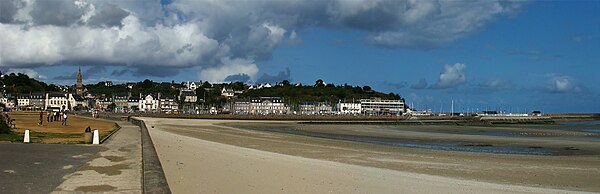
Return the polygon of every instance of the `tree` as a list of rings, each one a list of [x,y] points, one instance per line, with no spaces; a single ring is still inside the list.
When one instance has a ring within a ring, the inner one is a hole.
[[[203,88],[212,88],[212,84],[211,84],[207,81],[205,81],[202,85]]]
[[[373,89],[369,86],[363,86],[363,91],[368,92],[372,90]]]
[[[150,80],[146,79],[140,84],[139,83],[139,87],[143,89],[148,89],[153,87],[154,86],[154,82]]]
[[[324,81],[320,79],[318,79],[315,83],[314,87],[315,85],[315,87],[324,86]]]
[[[107,108],[108,110],[113,111],[116,109],[116,104],[115,103],[111,103]]]
[[[290,84],[291,83],[287,80],[283,80],[282,83],[284,86],[289,86]]]

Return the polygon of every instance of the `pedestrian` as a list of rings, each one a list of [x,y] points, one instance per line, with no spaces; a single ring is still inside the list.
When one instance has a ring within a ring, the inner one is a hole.
[[[63,114],[62,110],[59,114],[59,120],[62,121],[63,121]]]
[[[43,124],[43,111],[40,111],[39,116],[39,126],[42,126]]]
[[[66,126],[67,124],[67,115],[65,112],[63,115],[63,121],[62,125]]]
[[[59,117],[58,113],[59,112],[54,112],[54,121],[58,121],[58,115]]]
[[[47,111],[47,122],[50,123],[50,112]]]

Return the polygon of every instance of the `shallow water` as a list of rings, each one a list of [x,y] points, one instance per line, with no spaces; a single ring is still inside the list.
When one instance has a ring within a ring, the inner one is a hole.
[[[563,122],[559,123],[563,128],[563,130],[574,131],[586,132],[595,133],[600,133],[600,120],[596,120],[592,121],[588,121],[568,122]]]
[[[466,142],[440,141],[430,141],[410,140],[393,138],[366,136],[333,134],[313,132],[298,130],[286,127],[266,127],[252,127],[249,129],[299,135],[322,138],[368,143],[382,145],[413,148],[421,148],[439,150],[475,152],[495,153],[504,154],[514,154],[537,155],[554,155],[554,151],[542,148],[526,148],[506,146],[496,146],[484,143]]]

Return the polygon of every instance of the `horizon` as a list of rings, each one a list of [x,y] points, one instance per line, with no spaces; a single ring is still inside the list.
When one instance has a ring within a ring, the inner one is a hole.
[[[283,80],[312,86],[317,79],[337,85],[367,85],[380,92],[399,94],[418,109],[448,110],[452,100],[466,107],[502,107],[511,110],[516,109],[560,113],[596,113],[600,111],[600,75],[600,29],[595,18],[600,18],[600,1],[507,2],[503,1],[442,1],[424,2],[383,1],[356,3],[352,1],[278,1],[218,2],[163,0],[149,1],[40,1],[33,3],[11,0],[1,2],[0,33],[7,36],[0,37],[0,71],[7,73],[23,73],[37,80],[60,85],[75,85],[77,70],[81,66],[84,85],[110,80],[115,83],[138,82],[147,79],[157,82],[170,82],[203,81],[227,83],[237,81],[248,83],[275,83]]]

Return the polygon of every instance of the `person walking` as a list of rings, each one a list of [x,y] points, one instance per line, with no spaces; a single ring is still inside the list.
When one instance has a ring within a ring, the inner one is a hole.
[[[39,126],[42,126],[43,124],[43,111],[40,111],[39,116]]]
[[[61,121],[63,121],[62,125],[66,126],[67,124],[67,114],[65,113],[63,113],[63,120]]]
[[[50,123],[50,112],[47,112],[47,122]]]

